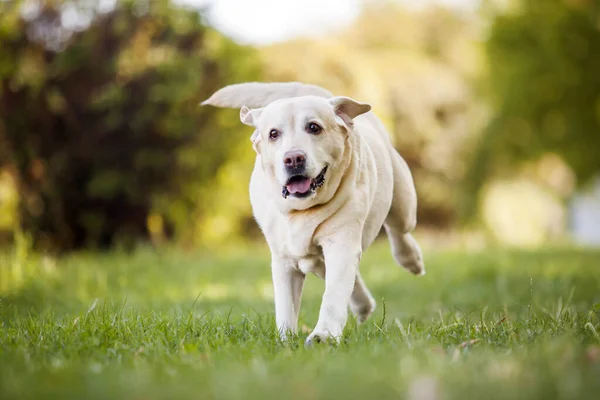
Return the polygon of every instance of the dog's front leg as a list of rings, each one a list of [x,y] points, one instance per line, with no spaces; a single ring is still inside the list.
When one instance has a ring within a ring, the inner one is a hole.
[[[272,260],[272,275],[274,290],[276,324],[281,338],[285,340],[288,333],[294,334],[297,332],[298,318],[305,275],[297,269],[296,264],[291,260],[274,256]]]
[[[318,322],[314,330],[306,340],[306,345],[329,339],[339,341],[347,320],[349,303],[354,286],[356,274],[361,256],[361,249],[360,240],[352,240],[352,238],[343,237],[326,240],[321,244],[325,261],[325,290],[322,301]]]

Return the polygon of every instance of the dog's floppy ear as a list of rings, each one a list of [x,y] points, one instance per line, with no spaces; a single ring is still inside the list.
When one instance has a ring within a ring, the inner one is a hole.
[[[338,96],[339,97],[334,97],[329,100],[334,110],[337,122],[351,130],[353,127],[353,120],[354,118],[371,110],[371,106],[366,103],[361,103],[348,97]]]
[[[262,108],[256,109],[252,109],[252,110],[245,106],[243,106],[240,111],[240,118],[241,122],[245,124],[250,126],[255,127],[258,119],[262,113],[263,109]]]
[[[261,114],[263,109],[257,109],[251,110],[247,107],[243,106],[240,111],[240,118],[241,122],[245,124],[256,128],[256,123]],[[259,152],[258,148],[258,144],[260,140],[260,133],[258,129],[255,129],[250,139],[251,140],[253,149],[258,153]]]

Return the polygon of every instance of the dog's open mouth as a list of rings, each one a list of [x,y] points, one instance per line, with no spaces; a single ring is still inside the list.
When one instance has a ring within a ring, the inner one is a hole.
[[[290,195],[301,198],[306,197],[316,192],[317,188],[321,187],[325,181],[325,176],[327,169],[326,165],[321,172],[313,179],[303,175],[295,175],[289,178],[282,190],[282,195],[285,200]]]

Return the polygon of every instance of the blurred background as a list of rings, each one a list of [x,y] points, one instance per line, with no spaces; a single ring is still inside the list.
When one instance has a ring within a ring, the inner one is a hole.
[[[59,252],[86,249],[129,248],[139,243],[172,244],[186,249],[263,240],[251,214],[247,190],[254,156],[249,139],[250,131],[239,122],[238,111],[199,107],[199,103],[224,85],[248,81],[299,81],[321,85],[335,93],[371,103],[393,137],[394,144],[412,168],[419,196],[418,234],[425,245],[477,248],[496,245],[534,248],[559,243],[600,246],[600,0],[313,0],[307,1],[181,0],[126,1],[96,0],[62,1],[0,1],[0,242],[7,244],[24,235],[38,249]]]

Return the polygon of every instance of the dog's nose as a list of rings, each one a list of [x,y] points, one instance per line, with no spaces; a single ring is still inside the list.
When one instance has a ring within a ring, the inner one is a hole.
[[[306,154],[301,151],[291,151],[284,154],[284,164],[286,168],[291,169],[299,169],[304,167],[306,162]]]

